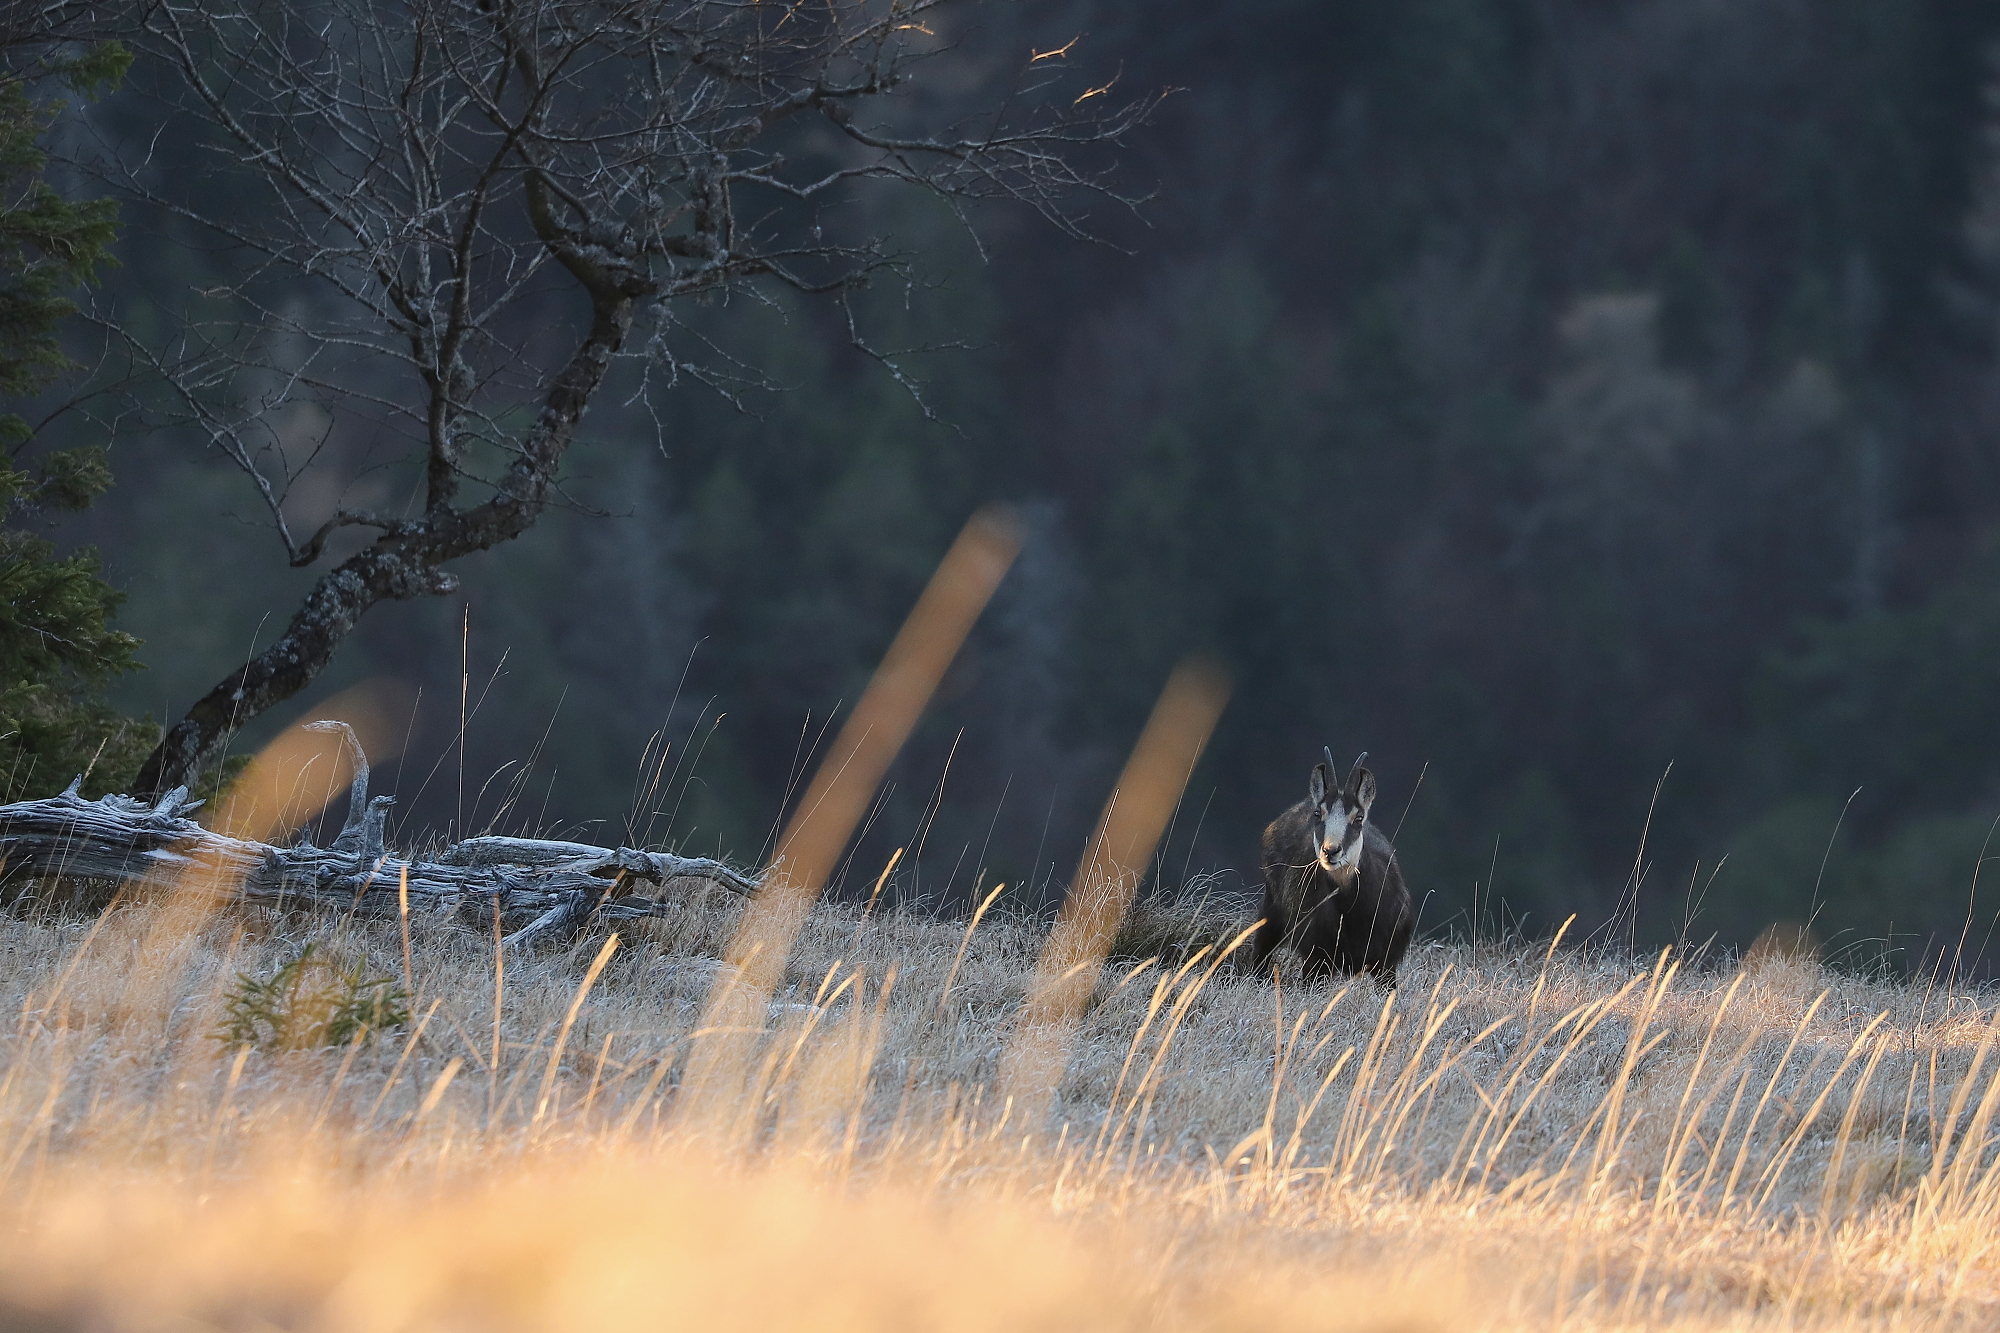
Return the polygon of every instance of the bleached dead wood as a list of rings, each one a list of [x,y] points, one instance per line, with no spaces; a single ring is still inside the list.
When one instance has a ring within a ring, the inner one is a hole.
[[[357,764],[346,823],[331,848],[319,848],[304,840],[286,847],[223,836],[186,817],[201,804],[179,786],[151,805],[122,794],[84,800],[75,782],[60,796],[0,806],[0,881],[54,878],[105,880],[204,893],[232,902],[320,908],[363,914],[397,913],[405,874],[412,913],[461,914],[489,928],[496,903],[503,923],[516,926],[505,940],[515,946],[549,934],[571,933],[592,919],[615,920],[660,915],[669,902],[660,893],[678,882],[705,881],[746,896],[756,891],[757,879],[721,861],[622,847],[504,837],[479,837],[451,845],[429,861],[403,858],[383,848],[382,815],[391,797],[369,797],[366,763]]]

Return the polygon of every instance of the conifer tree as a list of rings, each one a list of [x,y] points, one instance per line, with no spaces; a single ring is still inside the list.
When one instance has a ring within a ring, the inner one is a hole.
[[[136,667],[137,640],[110,625],[122,595],[102,578],[97,554],[87,549],[65,554],[31,529],[37,518],[51,511],[84,509],[111,481],[102,446],[38,449],[37,433],[19,412],[0,413],[0,799],[13,800],[56,791],[80,773],[98,790],[129,780],[151,741],[151,728],[118,716],[96,693],[109,680]],[[0,395],[19,403],[74,368],[59,344],[62,325],[76,310],[68,294],[107,261],[117,225],[113,200],[68,200],[46,179],[47,155],[41,142],[61,102],[43,90],[60,87],[85,96],[116,85],[130,59],[116,43],[103,43],[76,57],[46,56],[0,70]]]

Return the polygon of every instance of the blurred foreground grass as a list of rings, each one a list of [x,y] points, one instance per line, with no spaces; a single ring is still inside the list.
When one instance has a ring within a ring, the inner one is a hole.
[[[619,940],[507,959],[498,1008],[491,938],[454,922],[414,921],[408,1026],[328,1048],[237,1045],[216,1036],[241,976],[269,979],[310,945],[332,974],[405,980],[398,924],[199,914],[166,898],[118,907],[102,918],[20,912],[0,924],[0,981],[10,1016],[0,1043],[0,1329],[923,1329],[1992,1328],[2000,1318],[1995,1010],[1985,993],[1876,984],[1775,955],[1721,970],[1569,950],[1433,947],[1412,953],[1399,992],[1279,989],[1218,964],[1213,904],[1187,922],[1200,945],[1172,948],[1172,909],[1150,907],[1143,939],[1162,961],[1115,957],[1103,970],[1045,1128],[1017,1123],[996,1083],[1045,930],[995,911],[968,936],[965,921],[824,903],[807,919],[748,1065],[726,1084],[687,1086],[682,1076],[741,906],[718,895]]]

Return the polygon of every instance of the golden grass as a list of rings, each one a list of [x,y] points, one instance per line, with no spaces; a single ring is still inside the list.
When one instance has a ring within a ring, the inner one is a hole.
[[[1104,966],[1044,1130],[1018,1122],[996,1090],[1046,929],[993,911],[977,923],[822,903],[804,921],[748,1074],[724,1094],[680,1083],[741,909],[717,896],[620,939],[508,960],[498,1014],[490,935],[445,921],[412,923],[412,1029],[347,1049],[276,1052],[226,1047],[209,1036],[237,971],[266,974],[310,940],[329,959],[400,979],[406,965],[400,924],[202,915],[161,900],[119,907],[97,921],[56,915],[0,921],[0,988],[11,1014],[0,1049],[0,1329],[1117,1328],[1990,1328],[2000,1316],[1997,1019],[1984,994],[1866,982],[1775,954],[1723,973],[1563,949],[1426,947],[1412,952],[1393,1000],[1367,985],[1301,990],[1238,975],[1215,951]]]

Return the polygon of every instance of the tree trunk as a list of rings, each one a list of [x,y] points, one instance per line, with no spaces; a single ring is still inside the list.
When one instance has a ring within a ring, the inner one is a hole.
[[[393,548],[396,538],[386,538],[324,575],[315,585],[279,639],[208,692],[163,737],[134,779],[134,795],[155,802],[172,789],[191,785],[201,766],[210,761],[238,728],[273,705],[301,691],[317,677],[364,612],[377,601],[449,593],[457,587],[455,578]]]
[[[457,578],[439,567],[447,562],[522,534],[539,518],[578,422],[605,376],[630,327],[639,290],[594,291],[592,329],[547,389],[538,419],[491,499],[468,510],[442,509],[387,534],[319,579],[278,640],[208,692],[164,735],[134,780],[134,795],[154,802],[176,787],[188,787],[242,725],[308,686],[331,660],[340,643],[375,602],[448,594],[458,589]]]
[[[227,902],[314,907],[362,915],[397,914],[406,900],[411,913],[464,914],[477,926],[492,920],[495,908],[518,923],[506,941],[517,946],[545,936],[571,935],[591,921],[658,916],[671,900],[630,891],[639,881],[665,888],[677,882],[702,881],[745,895],[755,892],[759,880],[720,861],[633,849],[504,837],[481,837],[454,844],[429,862],[396,857],[384,847],[378,811],[390,798],[367,798],[367,773],[357,772],[346,827],[330,849],[300,842],[287,848],[221,836],[184,817],[200,804],[178,787],[151,805],[120,794],[84,801],[74,784],[58,797],[0,806],[0,879],[13,881],[63,878],[105,880],[207,894]]]

